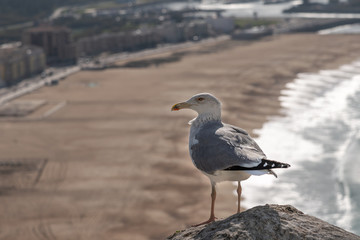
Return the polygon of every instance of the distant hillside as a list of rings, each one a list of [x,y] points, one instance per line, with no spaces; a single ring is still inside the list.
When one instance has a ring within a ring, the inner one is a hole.
[[[74,5],[80,5],[95,2],[101,2],[101,0],[0,0],[0,26],[19,23],[33,20],[37,20],[47,16],[51,14],[54,9],[61,6]]]

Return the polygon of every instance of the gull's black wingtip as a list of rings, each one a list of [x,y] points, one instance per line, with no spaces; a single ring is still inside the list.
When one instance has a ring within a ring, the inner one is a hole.
[[[269,170],[275,168],[289,168],[290,166],[290,164],[280,162],[272,160],[266,159],[262,159],[260,164],[254,167],[249,167],[251,168],[239,166],[237,165],[229,167],[223,170],[229,171],[242,170]]]
[[[259,166],[266,168],[272,169],[273,168],[288,168],[292,166],[289,164],[276,161],[267,159],[263,159],[260,165]]]
[[[279,163],[282,165],[278,167],[277,165],[275,168],[287,168],[291,167],[291,165],[286,163],[284,163],[273,161],[274,162]]]

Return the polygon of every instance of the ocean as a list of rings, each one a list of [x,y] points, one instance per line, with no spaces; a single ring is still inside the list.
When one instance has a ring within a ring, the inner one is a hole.
[[[270,175],[258,177],[254,176],[243,182],[244,207],[249,208],[257,205],[270,204],[290,204],[307,214],[315,216],[354,233],[360,235],[360,60],[333,70],[324,70],[317,73],[299,73],[294,81],[287,84],[281,95],[282,117],[273,117],[259,129],[255,131],[258,135],[257,141],[269,158],[291,164],[291,168],[275,170],[280,175],[277,179]]]
[[[360,13],[353,14],[345,13],[344,14],[338,13],[293,13],[291,14],[283,13],[283,10],[288,9],[294,6],[302,4],[302,0],[296,0],[281,2],[274,4],[264,4],[263,0],[249,1],[250,2],[227,3],[223,0],[208,0],[196,1],[188,0],[179,2],[175,1],[169,2],[165,2],[137,7],[141,9],[167,8],[174,11],[185,9],[216,10],[222,10],[222,16],[228,17],[253,18],[255,12],[259,18],[277,18],[281,17],[292,18],[339,18],[343,19],[352,18],[360,18]],[[319,3],[326,4],[329,0],[312,0],[313,3],[317,2]]]
[[[275,4],[264,5],[262,1],[257,1],[241,3],[236,3],[226,4],[220,0],[202,0],[201,2],[193,1],[189,0],[188,2],[180,2],[162,3],[157,5],[160,7],[164,7],[168,8],[172,10],[179,10],[187,8],[194,8],[202,10],[212,10],[216,9],[219,10],[223,10],[222,15],[227,17],[231,16],[248,18],[252,18],[255,11],[258,15],[258,17],[283,17],[287,14],[283,14],[282,11],[291,7],[297,5],[301,4],[301,0],[297,0]]]

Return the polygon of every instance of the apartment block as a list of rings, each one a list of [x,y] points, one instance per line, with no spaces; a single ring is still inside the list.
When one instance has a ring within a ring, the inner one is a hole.
[[[77,57],[76,52],[76,46],[71,37],[71,30],[65,27],[47,26],[38,26],[40,27],[31,28],[27,30],[23,33],[22,39],[24,44],[38,46],[43,48],[47,57],[47,62],[51,64],[62,63],[67,62],[71,63],[75,63]]]
[[[9,86],[14,84],[20,81],[24,78],[29,77],[33,75],[41,72],[45,69],[46,65],[46,59],[44,51],[41,48],[34,46],[21,45],[21,43],[16,43],[14,44],[6,44],[0,46],[0,87]]]

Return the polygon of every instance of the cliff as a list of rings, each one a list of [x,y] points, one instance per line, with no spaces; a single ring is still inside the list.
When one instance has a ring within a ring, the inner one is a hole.
[[[269,240],[274,239],[279,240],[290,239],[294,240],[301,239],[310,239],[314,240],[319,239],[335,239],[360,240],[360,237],[312,216],[306,215],[292,206],[288,205],[266,205],[252,208],[246,211],[212,223],[204,226],[195,227],[191,227],[182,231],[178,231],[168,238],[170,240],[211,239],[215,240],[232,239],[264,239]]]

